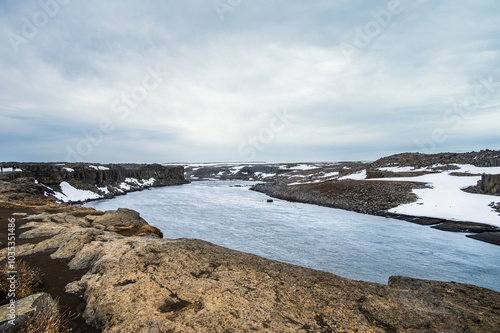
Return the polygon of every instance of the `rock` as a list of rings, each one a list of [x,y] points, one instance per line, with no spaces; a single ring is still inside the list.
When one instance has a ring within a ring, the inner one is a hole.
[[[150,225],[143,225],[139,226],[135,226],[123,227],[118,230],[117,229],[117,233],[122,234],[121,235],[130,237],[131,236],[149,236],[155,238],[163,238],[163,234],[160,229]]]
[[[494,175],[488,174],[482,174],[480,182],[479,180],[477,185],[480,190],[480,193],[484,194],[495,195],[500,195],[500,175],[498,174]]]
[[[481,223],[471,222],[466,222],[446,221],[439,224],[431,227],[439,230],[455,232],[471,232],[476,233],[489,232],[500,231],[500,228],[490,225]]]
[[[500,231],[498,232],[482,232],[478,234],[466,235],[468,237],[479,240],[487,242],[491,244],[500,245]]]
[[[388,285],[349,280],[332,274],[282,263],[227,249],[200,240],[159,240],[141,238],[103,243],[98,259],[77,286],[71,286],[75,291],[85,289],[84,296],[87,303],[84,319],[106,332],[155,331],[203,332],[246,331],[279,332],[334,332],[339,331],[382,332],[412,331],[493,332],[500,324],[500,314],[495,310],[500,298],[500,294],[491,290],[463,284],[429,281],[400,277],[391,277]]]
[[[11,181],[20,178],[30,178],[32,184],[35,178],[40,183],[47,185],[59,185],[62,181],[67,181],[73,184],[86,184],[90,186],[96,186],[103,187],[109,185],[116,185],[121,183],[127,178],[146,179],[155,178],[155,186],[174,185],[186,183],[184,179],[184,168],[181,166],[165,166],[158,164],[109,164],[97,169],[92,167],[87,163],[65,163],[65,165],[61,165],[50,163],[17,163],[23,171],[9,174]],[[42,192],[37,194],[43,194],[44,187],[39,185],[42,189]],[[69,172],[68,168],[74,170]],[[9,167],[6,163],[4,167]],[[80,186],[77,188],[84,188]]]
[[[65,292],[73,294],[80,294],[83,290],[84,292],[84,286],[79,282],[81,281],[75,281],[70,283],[65,286]]]
[[[115,211],[106,211],[104,215],[99,216],[92,221],[92,227],[104,230],[117,231],[124,227],[139,226],[147,225],[147,222],[141,218],[139,213],[133,210],[124,208],[120,208]]]
[[[23,228],[35,228],[24,232],[18,237],[25,239],[29,238],[44,237],[53,236],[59,234],[62,230],[66,230],[66,228],[57,223],[49,222],[33,222],[23,225]]]
[[[85,244],[89,243],[96,239],[97,236],[103,234],[103,231],[92,228],[80,228],[76,230],[68,233],[65,233],[66,239],[58,245],[58,250],[49,256],[53,259],[71,258],[75,255],[83,248]]]
[[[258,184],[250,189],[261,192],[273,197],[290,201],[315,204],[330,207],[350,210],[362,213],[381,214],[387,210],[401,204],[413,202],[417,200],[416,194],[412,193],[412,189],[419,188],[424,188],[426,184],[415,182],[396,182],[369,180],[371,181],[359,180],[334,180],[317,183],[305,184],[290,186],[286,183],[279,182]]]
[[[15,315],[11,315],[14,308],[11,304],[4,305],[0,307],[0,332],[17,332],[19,327],[21,327],[28,317],[32,315],[37,311],[43,311],[48,313],[52,312],[58,314],[57,308],[50,294],[44,293],[33,294],[15,302]],[[15,326],[12,326],[9,322],[10,320],[14,320]]]

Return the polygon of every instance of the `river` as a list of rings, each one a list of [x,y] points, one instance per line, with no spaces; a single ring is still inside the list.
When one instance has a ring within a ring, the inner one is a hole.
[[[163,187],[129,194],[111,199],[90,202],[85,205],[102,210],[124,207],[136,210],[151,224],[162,230],[165,238],[195,238],[204,240],[226,247],[289,263],[330,272],[341,276],[359,280],[386,283],[390,275],[401,275],[417,278],[468,283],[500,291],[500,247],[468,238],[464,234],[440,231],[432,228],[394,219],[317,206],[274,199],[273,203],[268,203],[266,195],[248,190],[252,182],[232,181],[202,181],[180,186]]]

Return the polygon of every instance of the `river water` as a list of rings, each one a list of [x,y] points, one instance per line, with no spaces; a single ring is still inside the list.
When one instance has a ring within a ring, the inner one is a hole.
[[[90,202],[85,205],[102,210],[124,207],[136,210],[151,224],[162,230],[165,238],[197,238],[230,248],[293,264],[326,271],[345,277],[359,280],[386,283],[390,275],[403,275],[417,278],[468,283],[500,291],[500,247],[468,238],[464,234],[440,231],[429,227],[389,218],[361,214],[348,211],[274,199],[273,203],[266,203],[268,196],[249,190],[250,182],[224,181],[203,181],[180,186],[165,187],[132,193],[112,199]]]

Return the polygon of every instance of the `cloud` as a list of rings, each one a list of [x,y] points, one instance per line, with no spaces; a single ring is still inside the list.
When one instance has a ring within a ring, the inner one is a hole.
[[[500,102],[499,85],[499,5],[492,0],[469,3],[395,0],[367,2],[361,1],[243,1],[220,16],[210,1],[175,2],[87,1],[42,0],[0,4],[0,30],[3,36],[0,57],[3,67],[0,77],[1,160],[65,160],[70,152],[86,146],[79,156],[82,160],[102,162],[145,162],[237,160],[248,158],[238,147],[268,128],[276,112],[285,108],[293,117],[284,129],[274,134],[252,157],[257,160],[286,161],[365,159],[403,150],[422,151],[422,141],[437,152],[442,150],[481,149],[483,145],[499,145],[498,136],[492,124]],[[445,117],[447,110],[474,96],[477,85],[492,74],[495,90],[461,121],[460,127]],[[361,31],[372,35],[366,47],[353,46]],[[436,128],[445,130],[447,140],[437,142],[431,137]],[[396,5],[400,10],[391,14],[388,25],[377,22]],[[341,43],[352,45],[355,51],[347,59]],[[26,41],[12,47],[12,33]],[[111,131],[102,131],[103,121],[113,126]],[[161,78],[155,81],[151,74],[159,70]],[[48,14],[46,25],[41,23],[44,13]],[[28,35],[30,23],[37,28]],[[94,142],[87,134],[95,133]]]

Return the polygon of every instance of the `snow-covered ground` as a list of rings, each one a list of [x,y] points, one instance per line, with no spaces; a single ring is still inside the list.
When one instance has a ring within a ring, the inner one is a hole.
[[[6,167],[8,168],[3,168],[3,172],[22,172],[22,169],[16,168],[15,170],[11,167]]]
[[[366,179],[366,170],[363,170],[356,173],[344,176],[339,178],[339,180],[344,180],[348,179],[353,180],[361,180]]]
[[[406,167],[382,167],[377,169],[383,171],[396,172],[411,172],[428,171],[428,169],[426,168],[414,169],[416,168],[408,166]]]
[[[100,195],[91,191],[78,189],[72,186],[67,182],[61,182],[60,186],[62,193],[56,192],[54,196],[58,199],[64,202],[69,202],[82,201],[92,199],[97,199],[101,197]]]
[[[453,172],[461,172],[473,174],[480,174],[484,173],[493,174],[500,174],[500,167],[490,167],[482,168],[469,165],[458,165],[460,169],[425,175],[414,177],[382,178],[376,180],[391,181],[400,181],[423,182],[427,183],[432,187],[423,189],[416,189],[412,191],[419,197],[416,202],[399,206],[390,210],[389,212],[408,215],[441,218],[450,220],[467,221],[491,224],[500,227],[500,218],[499,213],[495,211],[488,205],[492,202],[500,202],[500,197],[496,196],[468,193],[460,190],[477,184],[481,177],[479,176],[453,176],[449,174]]]
[[[299,165],[291,167],[282,167],[282,169],[295,170],[299,170],[304,171],[309,170],[316,169],[319,167],[315,165],[305,164],[299,164]]]
[[[109,170],[109,168],[104,166],[99,166],[89,165],[89,169],[90,168],[97,170]]]
[[[55,192],[54,197],[59,200],[63,202],[75,202],[103,198],[104,196],[89,190],[81,190],[74,187],[67,182],[61,182],[60,184],[61,192]],[[154,185],[155,178],[145,179],[139,180],[135,178],[127,178],[117,187],[108,186],[96,188],[105,194],[109,194],[111,191],[109,190],[117,190],[123,192],[131,190],[132,186],[150,187]],[[43,184],[42,185],[52,190],[51,188]]]

